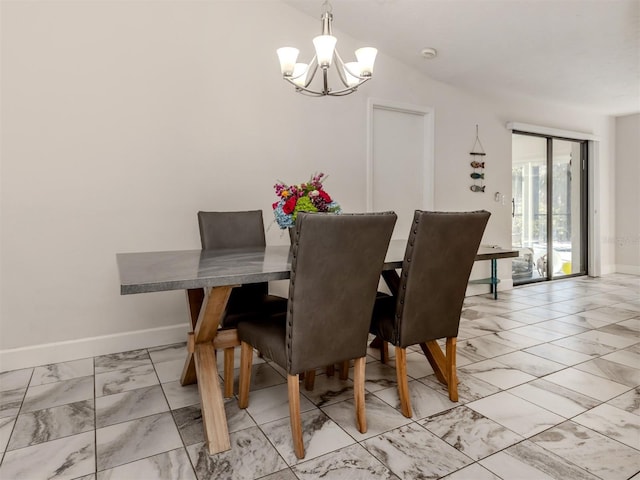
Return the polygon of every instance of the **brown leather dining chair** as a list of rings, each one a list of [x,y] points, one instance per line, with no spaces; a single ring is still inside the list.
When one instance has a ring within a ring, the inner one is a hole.
[[[447,385],[450,399],[458,402],[456,366],[456,340],[466,290],[471,271],[490,213],[486,211],[462,212],[433,212],[416,210],[410,231],[400,276],[392,290],[397,290],[394,295],[377,299],[371,324],[370,332],[382,340],[395,345],[395,359],[398,388],[402,414],[410,418],[412,414],[408,385],[406,359],[406,347],[419,344],[441,382]],[[446,351],[444,355],[436,340],[446,338]]]
[[[258,210],[248,211],[225,212],[201,211],[197,213],[202,249],[205,250],[235,248],[262,247],[266,245],[262,211]],[[221,323],[221,330],[235,328],[240,320],[266,314],[285,312],[288,299],[268,294],[268,282],[242,285],[233,289],[229,298],[226,311]],[[224,351],[224,397],[233,397],[234,347],[226,347]]]
[[[292,264],[287,313],[261,321],[241,321],[238,325],[238,335],[241,342],[241,358],[239,400],[240,409],[248,406],[253,348],[257,348],[267,357],[287,371],[290,420],[295,453],[298,458],[304,458],[304,448],[300,415],[299,374],[354,358],[354,392],[358,430],[363,433],[367,430],[364,400],[364,377],[368,332],[379,280],[387,249],[396,220],[394,212],[382,213],[333,215],[300,213],[296,221],[296,230],[292,247]]]

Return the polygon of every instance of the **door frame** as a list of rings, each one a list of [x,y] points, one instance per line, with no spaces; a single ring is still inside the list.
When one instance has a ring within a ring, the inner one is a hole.
[[[600,137],[591,133],[567,130],[513,121],[507,121],[506,126],[509,131],[530,134],[535,133],[573,140],[582,140],[587,141],[587,231],[587,275],[594,277],[600,276],[602,272],[601,233],[600,206],[600,187],[599,183],[600,175]]]
[[[549,262],[545,277],[519,283],[519,285],[589,275],[591,270],[590,263],[592,258],[591,251],[591,228],[589,211],[590,195],[590,174],[589,163],[591,142],[585,139],[573,138],[565,136],[561,137],[554,134],[534,132],[512,129],[512,135],[521,135],[541,138],[546,140],[546,187],[547,209],[546,235],[547,241],[547,258]],[[554,277],[555,266],[553,264],[553,257],[552,253],[553,245],[552,209],[553,195],[553,160],[554,156],[553,145],[554,140],[577,142],[580,146],[580,156],[579,161],[581,165],[580,190],[580,209],[579,213],[581,225],[580,232],[580,248],[582,259],[585,267],[583,272]]]

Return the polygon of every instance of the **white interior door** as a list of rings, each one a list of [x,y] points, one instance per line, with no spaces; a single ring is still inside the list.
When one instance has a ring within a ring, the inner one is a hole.
[[[369,211],[381,211],[394,210],[398,216],[393,238],[407,239],[415,209],[433,209],[433,110],[375,100],[370,100],[369,117],[369,143],[367,204]]]

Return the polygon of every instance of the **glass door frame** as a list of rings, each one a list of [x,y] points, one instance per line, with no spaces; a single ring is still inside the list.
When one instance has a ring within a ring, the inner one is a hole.
[[[547,218],[546,225],[547,251],[546,255],[547,259],[546,276],[518,282],[518,285],[535,283],[558,279],[562,279],[587,275],[589,270],[588,265],[588,240],[589,236],[588,213],[588,157],[588,141],[551,135],[534,133],[518,130],[512,130],[512,135],[524,135],[546,139],[546,168],[547,174],[546,183],[546,202]],[[553,174],[553,140],[569,141],[580,144],[580,179],[579,183],[580,189],[580,249],[581,267],[579,272],[567,274],[560,276],[553,276],[556,269],[553,263]],[[511,201],[514,202],[514,196]]]

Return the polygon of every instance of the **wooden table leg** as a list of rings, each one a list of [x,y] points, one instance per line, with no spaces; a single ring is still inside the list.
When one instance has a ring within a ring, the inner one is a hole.
[[[447,338],[447,355],[445,355],[438,343],[434,340],[419,344],[433,369],[438,380],[443,384],[448,386],[451,401],[458,401],[457,385],[458,381],[456,370],[456,337]]]
[[[195,364],[193,356],[194,348],[193,349],[194,343],[193,330],[195,330],[200,311],[204,302],[205,296],[205,290],[200,288],[198,289],[190,289],[186,291],[186,294],[192,332],[189,333],[188,342],[188,355],[185,362],[181,376],[181,384],[184,386],[196,383],[197,379],[196,375]]]
[[[194,335],[192,331],[188,335],[187,344],[187,348],[188,352],[180,379],[182,387],[193,384],[197,382],[197,377],[196,372],[194,355],[195,349]]]
[[[219,380],[215,355],[215,342],[218,328],[226,307],[233,286],[212,287],[208,292],[201,295],[195,290],[188,290],[187,295],[193,328],[188,337],[188,352],[181,378],[181,385],[191,384],[197,381],[201,404],[204,434],[209,454],[216,454],[230,449],[230,443],[222,393]]]
[[[192,329],[195,329],[201,308],[204,301],[205,295],[205,290],[201,288],[196,289],[190,289],[186,291],[187,299],[189,310],[190,320]]]
[[[210,454],[214,454],[231,449],[223,398],[218,375],[213,344],[209,343],[196,344],[194,356],[198,382],[198,388],[200,396],[204,434],[207,447]]]
[[[421,343],[420,345],[435,374],[437,379],[443,384],[447,385],[446,370],[446,358],[440,347],[436,341],[432,340],[425,343]]]

